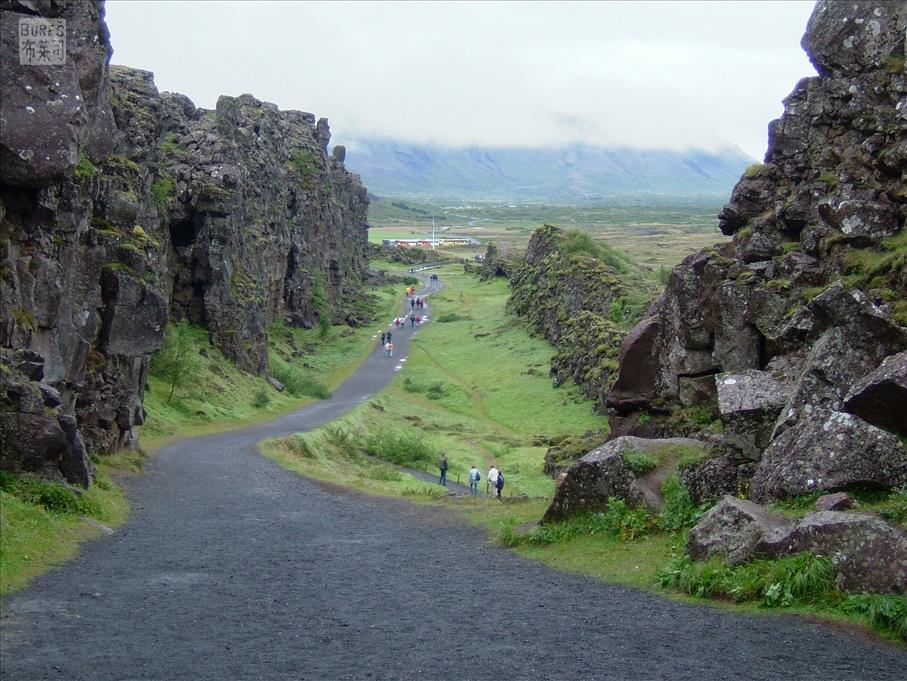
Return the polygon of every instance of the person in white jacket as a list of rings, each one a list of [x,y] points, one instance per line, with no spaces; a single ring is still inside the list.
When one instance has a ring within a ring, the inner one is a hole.
[[[469,472],[469,481],[470,493],[473,497],[477,495],[478,485],[481,479],[482,475],[480,471],[476,465],[473,465]]]
[[[488,473],[487,480],[489,484],[486,490],[486,496],[492,496],[496,495],[496,489],[498,474],[498,469],[493,464]]]

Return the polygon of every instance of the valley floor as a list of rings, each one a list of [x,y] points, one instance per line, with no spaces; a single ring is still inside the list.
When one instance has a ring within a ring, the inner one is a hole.
[[[438,508],[347,491],[332,484],[304,479],[259,455],[255,446],[260,440],[313,429],[362,404],[393,377],[407,355],[410,336],[429,328],[395,334],[398,353],[390,362],[378,348],[333,396],[271,422],[238,431],[184,440],[163,448],[148,465],[146,475],[127,481],[134,513],[118,533],[87,544],[75,561],[36,580],[31,587],[4,600],[1,679],[566,679],[900,679],[907,667],[907,652],[798,619],[756,617],[666,600],[653,594],[554,571],[489,544],[484,533]]]

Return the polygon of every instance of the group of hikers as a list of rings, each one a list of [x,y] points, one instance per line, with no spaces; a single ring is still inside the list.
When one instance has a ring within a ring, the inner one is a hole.
[[[487,476],[488,485],[486,489],[486,496],[490,496],[490,490],[494,490],[494,494],[495,498],[500,499],[504,485],[504,476],[501,470],[492,464]],[[476,465],[473,465],[469,472],[469,486],[471,496],[478,496],[478,487],[482,477],[482,473]],[[447,486],[447,471],[449,466],[446,454],[442,454],[439,460],[438,465],[440,472],[439,485]]]
[[[400,329],[404,328],[408,320],[411,327],[420,326],[427,317],[424,317],[420,314],[416,314],[416,309],[421,311],[425,308],[427,304],[424,298],[415,296],[415,286],[410,286],[406,288],[406,293],[411,311],[403,317],[399,316],[395,317],[391,325],[395,329]],[[392,341],[392,330],[381,332],[380,341],[386,357],[393,357],[394,345]],[[438,278],[436,274],[432,274],[431,278],[433,282],[437,282]]]

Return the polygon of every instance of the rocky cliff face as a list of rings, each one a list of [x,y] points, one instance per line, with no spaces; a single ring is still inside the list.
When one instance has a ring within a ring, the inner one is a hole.
[[[3,468],[45,472],[87,485],[91,473],[86,451],[101,453],[135,445],[149,358],[161,346],[166,320],[186,318],[209,329],[212,341],[243,368],[260,373],[267,369],[267,327],[276,320],[309,327],[323,314],[343,321],[367,266],[366,193],[357,177],[345,171],[342,146],[327,154],[330,134],[327,121],[302,112],[284,111],[248,96],[220,98],[215,111],[198,110],[184,95],[157,92],[151,73],[108,65],[111,49],[101,3],[50,3],[3,2],[0,154],[3,170],[0,185],[0,442]],[[61,66],[19,66],[15,30],[6,30],[23,17],[36,15],[67,20],[67,61]]]
[[[907,391],[904,384],[907,331],[907,79],[904,68],[904,39],[907,16],[904,3],[818,2],[802,43],[820,75],[800,81],[785,102],[784,115],[769,126],[769,147],[764,164],[747,169],[720,215],[722,232],[735,237],[729,246],[692,255],[673,271],[664,293],[622,345],[619,376],[607,399],[615,432],[633,432],[642,413],[668,422],[670,413],[695,407],[716,419],[724,475],[708,477],[715,460],[687,473],[690,484],[721,495],[724,481],[739,486],[739,471],[749,471],[751,498],[762,501],[815,491],[865,487],[884,489],[907,485],[907,451],[898,436],[907,434]]]
[[[551,373],[557,386],[570,378],[596,403],[598,410],[604,411],[607,392],[617,366],[617,356],[622,333],[618,325],[609,318],[613,303],[626,294],[618,271],[585,252],[570,253],[565,247],[567,235],[564,230],[546,224],[535,232],[530,240],[523,263],[515,268],[511,277],[512,292],[507,304],[507,311],[525,318],[531,330],[547,339],[558,349],[551,362]]]

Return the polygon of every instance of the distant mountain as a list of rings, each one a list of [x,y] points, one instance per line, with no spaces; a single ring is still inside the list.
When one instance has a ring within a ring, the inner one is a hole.
[[[387,139],[350,139],[347,144],[346,168],[361,175],[366,188],[375,195],[520,200],[592,200],[637,194],[704,195],[728,195],[746,167],[755,161],[735,147],[715,152],[656,150],[622,147],[599,147],[580,144],[557,148],[503,147],[499,148],[434,146],[413,144]]]

